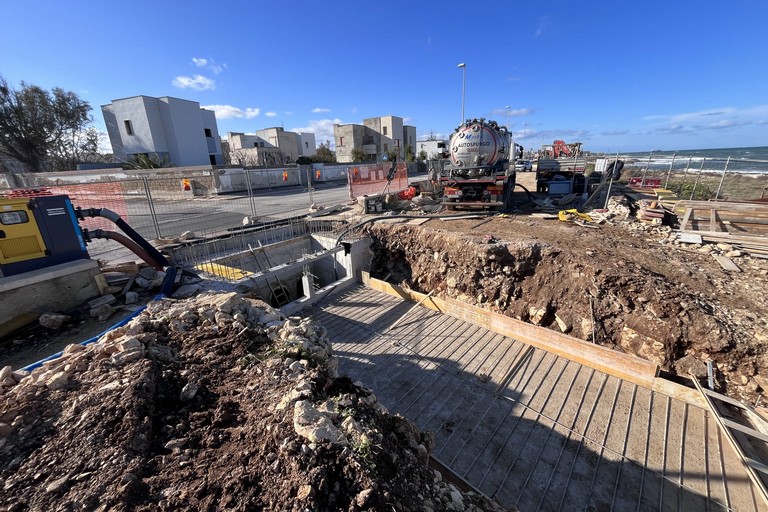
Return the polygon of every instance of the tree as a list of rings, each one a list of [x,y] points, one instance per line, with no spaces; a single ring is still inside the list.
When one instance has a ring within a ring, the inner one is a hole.
[[[414,148],[410,145],[406,145],[405,148],[405,161],[408,162],[414,162],[416,159],[413,149]]]
[[[335,153],[330,148],[330,141],[326,141],[325,143],[321,143],[316,152],[314,159],[316,162],[329,163],[336,163],[336,157]]]
[[[98,134],[93,130],[88,130],[88,124],[92,122],[89,103],[80,99],[75,93],[56,88],[49,92],[37,86],[21,82],[19,91],[12,89],[4,78],[0,77],[0,154],[18,162],[24,169],[33,172],[40,172],[60,166],[72,167],[77,163],[83,160],[85,155],[96,153]]]
[[[434,141],[438,140],[436,135],[434,134],[433,130],[430,130],[429,135],[428,135],[426,140],[430,141]]]
[[[127,160],[124,164],[128,169],[136,170],[141,169],[153,169],[173,167],[167,155],[161,157],[156,154],[141,153],[135,155],[131,158]]]
[[[361,147],[355,147],[350,151],[350,156],[353,162],[364,162],[370,158],[368,156]]]
[[[386,152],[387,157],[387,161],[394,162],[400,159],[399,155],[399,151],[396,147]]]

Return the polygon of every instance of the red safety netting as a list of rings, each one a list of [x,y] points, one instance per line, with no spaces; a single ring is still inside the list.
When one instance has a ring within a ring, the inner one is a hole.
[[[352,166],[348,168],[348,183],[350,195],[350,199],[354,199],[358,197],[381,194],[387,186],[387,176],[391,168],[391,164],[384,162],[383,163]],[[398,192],[408,188],[408,184],[407,167],[406,163],[402,162],[397,164],[395,176],[387,189],[388,192]]]
[[[75,208],[79,207],[85,210],[92,208],[97,209],[106,208],[116,213],[122,218],[128,222],[130,217],[122,187],[119,182],[107,182],[103,183],[94,183],[70,185],[60,185],[47,187],[54,195],[67,195]],[[99,217],[87,217],[80,223],[81,226],[90,230],[98,229],[115,230],[115,225],[107,219]]]

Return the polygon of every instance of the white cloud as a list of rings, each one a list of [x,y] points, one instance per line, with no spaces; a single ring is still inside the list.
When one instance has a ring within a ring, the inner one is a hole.
[[[260,115],[260,108],[250,108],[242,109],[229,105],[208,105],[201,107],[207,110],[211,110],[215,112],[217,119],[243,118],[250,119]]]
[[[500,108],[498,109],[494,109],[491,113],[492,115],[501,116],[505,116],[509,115],[511,117],[516,117],[529,115],[533,113],[533,109],[526,108],[522,109],[512,109]]]
[[[768,105],[757,105],[746,108],[735,108],[731,107],[707,109],[700,111],[650,115],[642,118],[643,120],[660,124],[655,130],[664,133],[692,132],[698,130],[724,129],[741,126],[760,124],[768,114]]]
[[[264,115],[267,117],[276,117],[278,114],[276,112],[270,111],[271,112],[266,112]]]
[[[205,69],[214,73],[214,74],[218,74],[227,68],[227,64],[217,64],[213,59],[199,58],[193,57],[192,61],[195,66]]]
[[[181,76],[174,77],[173,84],[174,86],[181,89],[192,89],[200,91],[207,90],[211,90],[215,89],[215,81],[201,75],[194,75],[193,77]]]
[[[286,111],[285,110],[284,115],[291,116],[294,114],[292,111]]]
[[[318,107],[319,108],[315,108],[310,112],[315,113],[326,113],[331,112],[331,109],[326,108],[322,108]]]
[[[331,148],[335,147],[333,127],[334,124],[344,124],[341,119],[334,119],[311,120],[308,126],[302,127],[291,128],[291,131],[298,132],[305,132],[314,133],[316,142],[318,145],[327,141],[330,141]]]

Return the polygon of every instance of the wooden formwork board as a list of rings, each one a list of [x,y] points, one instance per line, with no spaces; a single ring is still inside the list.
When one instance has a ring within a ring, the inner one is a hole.
[[[441,312],[533,346],[564,357],[589,367],[651,389],[658,374],[658,366],[651,362],[601,346],[592,344],[568,335],[537,326],[474,306],[454,300],[431,297],[423,301],[424,306]],[[365,284],[374,289],[415,301],[421,301],[426,295],[410,290],[403,289],[364,274],[363,279]]]
[[[480,326],[492,331],[613,376],[677,399],[697,407],[705,408],[706,404],[699,393],[695,390],[665,379],[658,377],[659,368],[656,364],[632,355],[623,353],[545,328],[537,326],[452,299],[442,299],[399,287],[372,277],[367,273],[363,272],[363,283],[370,288],[411,301],[420,302],[422,306]]]

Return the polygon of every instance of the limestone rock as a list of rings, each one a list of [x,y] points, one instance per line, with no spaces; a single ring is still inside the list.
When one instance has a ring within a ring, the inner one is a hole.
[[[346,444],[346,439],[332,421],[318,410],[308,401],[303,400],[296,402],[294,409],[294,428],[297,434],[305,438],[311,442],[329,442],[339,444],[339,443]]]
[[[71,320],[70,316],[54,313],[44,313],[39,319],[39,323],[40,325],[49,329],[56,330],[60,329],[63,324]]]

